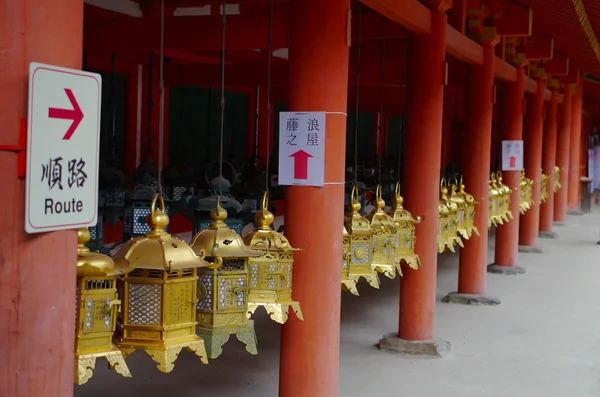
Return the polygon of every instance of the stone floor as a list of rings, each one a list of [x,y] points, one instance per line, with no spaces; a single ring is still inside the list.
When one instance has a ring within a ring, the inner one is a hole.
[[[542,254],[520,254],[520,263],[528,272],[520,276],[488,275],[488,293],[502,299],[502,305],[494,307],[468,307],[437,303],[436,335],[452,343],[451,355],[443,359],[409,357],[380,352],[374,345],[381,336],[397,328],[399,284],[397,280],[384,280],[381,290],[370,289],[365,283],[360,286],[361,297],[343,294],[339,396],[344,397],[366,396],[373,397],[401,396],[414,397],[453,396],[568,397],[600,396],[600,246],[596,245],[600,229],[600,214],[570,218],[567,225],[554,228],[561,238],[541,241]],[[167,375],[158,372],[148,356],[138,351],[127,360],[134,378],[124,379],[106,369],[102,362],[98,362],[94,376],[86,385],[76,388],[75,397],[191,397],[204,396],[227,397],[276,397],[278,384],[279,326],[261,315],[255,320],[259,343],[259,355],[248,355],[236,339],[229,341],[222,356],[204,366],[191,353],[183,352],[177,361],[175,371]],[[458,256],[443,254],[438,267],[438,300],[456,288]]]

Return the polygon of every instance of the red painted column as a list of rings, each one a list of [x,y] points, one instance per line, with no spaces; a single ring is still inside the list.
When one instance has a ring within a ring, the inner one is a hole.
[[[489,176],[492,132],[494,68],[494,48],[487,45],[484,49],[484,63],[480,65],[468,65],[469,78],[467,84],[467,114],[465,128],[466,155],[464,159],[463,175],[466,190],[474,196],[478,202],[475,208],[475,226],[479,229],[480,236],[473,235],[470,240],[464,241],[465,247],[460,250],[458,292],[466,294],[485,294],[486,290],[488,243],[488,214]]]
[[[580,167],[581,149],[582,113],[583,97],[582,99],[583,89],[583,81],[580,81],[575,94],[572,100],[572,112],[571,127],[570,146],[569,175],[568,198],[568,211],[576,211],[579,209],[580,199],[579,193],[580,189]]]
[[[541,233],[549,233],[552,231],[554,208],[554,167],[556,163],[557,127],[558,99],[558,90],[553,88],[551,99],[547,107],[544,122],[543,142],[542,165],[544,174],[549,176],[547,185],[548,197],[545,203],[542,203],[540,207],[540,216],[539,229]]]
[[[73,396],[74,331],[75,317],[76,235],[74,231],[65,231],[28,235],[24,231],[25,182],[17,177],[17,152],[0,151],[0,185],[2,189],[3,204],[0,210],[0,339],[0,396],[13,397],[48,396]],[[0,145],[18,145],[20,119],[27,117],[29,62],[38,62],[78,69],[82,68],[83,0],[0,0]]]
[[[519,236],[519,207],[520,185],[520,171],[506,171],[502,173],[504,183],[511,188],[512,192],[510,200],[510,209],[513,215],[513,219],[509,222],[497,227],[496,234],[495,257],[494,264],[499,266],[510,267],[515,267],[517,264]],[[504,102],[502,108],[503,113],[501,126],[502,140],[521,140],[523,128],[524,92],[524,72],[523,68],[517,68],[517,81],[513,84],[508,84],[504,98]]]
[[[567,202],[569,183],[569,167],[572,109],[572,95],[571,84],[565,84],[563,92],[563,101],[559,107],[559,113],[557,134],[556,165],[560,167],[561,171],[560,176],[561,189],[555,194],[554,211],[554,221],[565,221],[567,216]]]
[[[339,362],[342,248],[344,207],[345,149],[346,125],[346,116],[348,89],[349,46],[346,41],[347,15],[350,8],[350,0],[291,0],[290,7],[289,111],[324,111],[337,113],[327,115],[325,151],[325,187],[286,186],[285,221],[286,235],[293,246],[304,250],[295,254],[293,298],[301,302],[305,321],[292,316],[282,327],[280,360],[279,397],[305,397],[310,396],[329,397],[338,396]]]
[[[417,227],[416,232],[418,236],[415,251],[420,257],[422,267],[417,270],[407,269],[401,279],[399,325],[399,338],[411,341],[433,340],[434,334],[436,291],[438,208],[442,139],[444,80],[444,68],[446,45],[446,31],[447,17],[445,13],[433,10],[431,20],[431,34],[412,37],[409,46],[408,79],[406,111],[406,147],[404,164],[403,189],[405,207],[415,216],[422,216],[423,220]]]
[[[520,245],[533,247],[537,245],[539,233],[540,207],[540,197],[541,193],[540,189],[542,158],[543,122],[545,85],[543,80],[538,80],[538,85],[536,94],[527,94],[527,106],[525,118],[525,126],[526,132],[524,140],[524,167],[526,176],[534,181],[532,194],[533,202],[531,207],[525,214],[520,217],[519,242]]]

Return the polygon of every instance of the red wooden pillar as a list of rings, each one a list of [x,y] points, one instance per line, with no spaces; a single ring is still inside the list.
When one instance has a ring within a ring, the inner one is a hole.
[[[295,254],[293,298],[301,302],[305,320],[301,321],[293,316],[282,326],[281,343],[279,395],[283,397],[305,397],[309,396],[330,397],[338,395],[339,363],[342,248],[344,203],[345,151],[339,149],[345,147],[347,102],[348,88],[349,47],[347,41],[347,17],[350,7],[350,0],[291,0],[290,15],[289,110],[294,111],[319,111],[336,112],[327,116],[325,151],[325,187],[286,186],[285,221],[286,235],[293,246],[304,250]]]
[[[556,164],[560,169],[560,177],[561,189],[555,194],[554,211],[554,222],[565,222],[567,215],[567,202],[569,183],[569,166],[572,110],[572,93],[571,84],[564,84],[563,102],[559,105],[559,117],[557,135]]]
[[[465,240],[465,247],[460,250],[458,290],[459,294],[485,294],[486,288],[488,241],[488,212],[489,178],[492,130],[493,106],[494,64],[494,48],[488,45],[484,47],[484,63],[480,65],[467,65],[469,76],[467,83],[467,116],[465,122],[465,130],[466,156],[464,156],[464,182],[467,191],[473,195],[478,202],[475,208],[475,226],[479,229],[480,236],[473,235],[470,240]]]
[[[544,122],[543,145],[542,161],[543,171],[545,175],[549,176],[547,186],[548,196],[546,202],[541,204],[540,209],[540,221],[539,225],[540,237],[553,237],[552,229],[554,209],[554,167],[556,163],[557,127],[558,99],[558,90],[553,88],[551,99],[547,107]]]
[[[526,176],[534,181],[532,195],[533,203],[530,209],[523,215],[520,218],[519,243],[524,251],[539,252],[537,247],[539,232],[540,206],[540,197],[541,193],[540,189],[542,157],[544,97],[545,86],[544,82],[540,78],[538,85],[536,94],[527,94],[527,106],[525,118],[525,126],[526,132],[524,142],[524,167]]]
[[[572,100],[572,114],[571,125],[570,148],[568,195],[568,211],[578,211],[580,202],[580,198],[579,194],[580,188],[580,177],[581,172],[580,167],[581,149],[582,113],[583,97],[582,99],[583,89],[583,80],[581,80],[577,87],[576,92]]]
[[[524,269],[517,267],[519,234],[519,208],[520,186],[520,171],[506,171],[502,173],[504,183],[511,188],[510,207],[513,217],[511,221],[498,227],[496,231],[495,260],[489,270],[495,273],[508,274],[524,273]],[[506,86],[506,92],[502,109],[503,114],[502,131],[502,140],[521,140],[523,128],[524,94],[524,68],[517,67],[517,81]]]
[[[75,231],[65,231],[28,235],[24,231],[25,182],[17,177],[17,153],[0,150],[0,183],[4,200],[0,216],[0,301],[0,338],[1,342],[0,369],[0,396],[20,397],[41,396],[73,396],[73,352],[74,346],[76,254],[77,240]],[[0,99],[0,145],[18,145],[20,120],[27,117],[29,62],[38,62],[78,69],[82,68],[83,0],[0,0]]]

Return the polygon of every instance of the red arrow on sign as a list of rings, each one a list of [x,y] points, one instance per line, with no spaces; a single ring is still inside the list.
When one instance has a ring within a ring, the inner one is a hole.
[[[294,158],[294,179],[299,180],[306,180],[308,177],[308,159],[314,157],[303,150],[299,150],[288,157]]]
[[[71,124],[65,135],[63,136],[63,140],[70,140],[70,139],[83,119],[84,115],[71,89],[65,88],[64,90],[73,108],[72,110],[66,109],[53,108],[49,108],[48,113],[48,117],[58,119],[72,120]]]
[[[514,156],[510,156],[509,159],[509,167],[511,168],[515,168],[516,166],[516,157]]]

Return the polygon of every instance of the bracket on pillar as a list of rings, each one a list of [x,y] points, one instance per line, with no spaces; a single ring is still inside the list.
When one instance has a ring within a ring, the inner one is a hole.
[[[472,39],[479,42],[488,42],[492,45],[497,43],[496,26],[486,26],[486,21],[489,16],[489,11],[482,3],[479,8],[469,8],[466,13],[467,21],[467,34]]]
[[[542,62],[531,62],[529,66],[529,76],[532,78],[537,79],[541,79],[545,77],[545,72],[544,63]]]
[[[504,37],[505,53],[505,60],[509,63],[516,65],[523,65],[527,63],[527,59],[521,44],[522,40],[516,37]]]
[[[19,143],[18,145],[8,145],[0,144],[0,151],[10,151],[18,153],[18,161],[17,176],[21,179],[25,178],[26,170],[26,161],[27,139],[27,122],[25,118],[22,118],[20,122]]]
[[[546,86],[547,86],[548,89],[554,90],[558,90],[560,87],[560,83],[556,78],[548,77]]]

